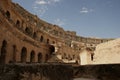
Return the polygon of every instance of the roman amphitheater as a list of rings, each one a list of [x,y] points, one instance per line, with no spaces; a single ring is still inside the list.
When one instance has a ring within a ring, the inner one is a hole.
[[[83,58],[84,54],[80,56],[79,55],[82,51],[86,49],[87,50],[92,52],[88,55],[91,59],[87,61],[92,61],[93,59],[93,55],[92,51],[94,50],[96,45],[110,40],[111,39],[105,39],[89,38],[78,36],[77,37],[76,32],[72,31],[66,31],[60,27],[59,26],[48,23],[38,18],[37,16],[30,13],[20,6],[19,4],[11,3],[10,0],[2,0],[0,3],[0,26],[1,26],[0,33],[0,40],[1,54],[0,58],[1,63],[18,62],[41,62],[54,61],[54,60],[50,58],[55,55],[59,60],[54,59],[57,61],[68,62],[76,62],[80,64],[83,63],[84,60],[80,60]]]
[[[119,58],[120,50],[119,52],[120,44],[120,39],[117,39],[118,43],[114,43],[114,41],[114,39],[110,39],[94,38],[78,36],[75,31],[66,31],[62,28],[57,25],[52,24],[42,20],[35,15],[32,14],[27,11],[18,4],[16,3],[14,3],[10,0],[0,0],[0,64],[19,63],[62,63],[80,65],[97,64],[101,64],[114,63],[117,61],[117,63],[119,63],[120,57]],[[114,55],[114,59],[117,57],[117,60],[113,60],[112,59],[113,55],[110,54],[116,52],[116,55]],[[115,52],[113,49],[112,51],[113,47],[117,49],[119,51]],[[108,42],[112,44],[110,46],[112,47],[107,47]],[[104,49],[103,47],[105,46],[101,44],[105,44],[106,46]],[[112,53],[108,54],[107,53],[111,50],[111,52]],[[105,55],[103,58],[102,62],[101,60],[103,55]],[[115,44],[119,46],[112,46],[113,45],[114,45]],[[100,50],[102,50],[102,55],[100,51]],[[106,56],[108,55],[111,55],[110,57]],[[109,50],[104,50],[105,48]],[[107,59],[104,58],[108,57],[107,58]],[[113,42],[113,44],[112,43],[110,42]]]

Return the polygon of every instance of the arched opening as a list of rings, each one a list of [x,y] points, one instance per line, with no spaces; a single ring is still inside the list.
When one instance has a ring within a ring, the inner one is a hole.
[[[7,18],[10,18],[10,12],[8,10],[6,13]]]
[[[7,51],[7,41],[4,40],[2,43],[1,52],[0,58],[0,62],[1,64],[5,64],[6,55]]]
[[[27,54],[27,50],[24,46],[21,51],[21,62],[26,62]]]
[[[47,39],[47,44],[49,44],[49,39]]]
[[[42,60],[42,53],[38,53],[38,62],[40,63]]]
[[[50,55],[55,53],[55,47],[52,45],[50,45]]]
[[[37,36],[36,32],[33,33],[33,38],[36,38]]]
[[[40,38],[40,42],[43,42],[44,39],[42,35]]]
[[[27,27],[26,26],[25,32],[29,34],[30,33],[30,29]]]
[[[32,28],[28,27],[30,28],[26,27],[25,30],[25,31],[28,35],[32,36]]]
[[[17,50],[16,45],[13,45],[13,62],[16,62],[16,54]]]
[[[32,50],[30,54],[30,62],[35,62],[35,52]]]
[[[17,20],[16,25],[18,27],[20,27],[20,22],[21,21]]]

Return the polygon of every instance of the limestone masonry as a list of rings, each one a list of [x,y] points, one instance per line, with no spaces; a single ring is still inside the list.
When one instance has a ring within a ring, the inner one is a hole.
[[[120,63],[120,38],[112,41],[111,41],[101,44],[99,44],[96,48],[94,57],[95,59],[94,60],[94,64],[115,64],[116,62],[116,64]]]
[[[96,49],[96,45],[106,42],[114,39],[108,39],[92,38],[84,37],[76,35],[76,32],[72,31],[66,31],[62,28],[56,25],[52,24],[51,24],[40,19],[37,16],[30,13],[20,6],[19,4],[15,3],[14,3],[10,0],[0,0],[0,62],[1,64],[14,63],[42,63],[49,62],[66,63],[70,63],[80,65],[91,64],[94,62],[94,54],[95,56],[94,50]],[[100,53],[100,56],[105,54],[106,56],[107,54],[105,51],[104,53]],[[99,55],[99,52],[95,52],[97,53],[96,56]],[[101,57],[98,56],[100,59]],[[95,59],[96,61],[97,59],[97,58]],[[111,58],[110,56],[109,59]]]

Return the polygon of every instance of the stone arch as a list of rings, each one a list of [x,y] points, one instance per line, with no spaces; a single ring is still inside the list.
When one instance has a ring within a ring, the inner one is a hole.
[[[32,50],[30,54],[30,62],[35,62],[35,51]]]
[[[16,26],[19,27],[20,27],[20,21],[18,19],[16,22]]]
[[[16,62],[16,54],[17,56],[16,52],[17,54],[17,49],[16,45],[13,45],[13,62]]]
[[[32,37],[32,28],[28,27],[26,27],[25,30],[26,33]]]
[[[11,15],[9,11],[6,11],[6,14],[7,18],[10,18]]]
[[[1,64],[5,64],[5,62],[7,51],[7,41],[5,40],[3,40],[1,49],[0,62]]]
[[[44,38],[42,35],[40,38],[40,42],[43,42]]]
[[[27,56],[27,50],[24,46],[21,51],[21,62],[26,62]]]
[[[40,63],[42,60],[42,53],[39,52],[38,55],[38,62]]]

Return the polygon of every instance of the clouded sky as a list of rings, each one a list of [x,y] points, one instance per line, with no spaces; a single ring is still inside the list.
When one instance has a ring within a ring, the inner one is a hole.
[[[36,15],[42,19],[50,23],[55,24],[60,26],[66,30],[76,31],[78,36],[92,37],[109,38],[120,38],[120,0],[13,0],[13,2],[17,2],[18,3],[30,12]]]

